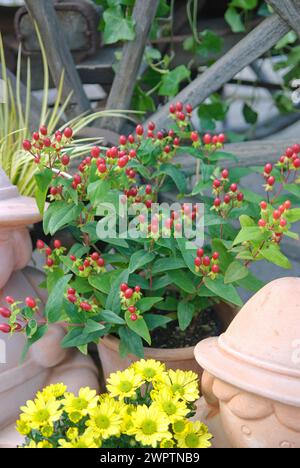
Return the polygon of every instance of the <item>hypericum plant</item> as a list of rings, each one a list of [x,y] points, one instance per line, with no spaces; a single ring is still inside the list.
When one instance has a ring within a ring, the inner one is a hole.
[[[146,448],[210,448],[212,436],[206,426],[199,421],[191,422],[191,418],[196,414],[196,402],[199,397],[198,376],[192,372],[166,370],[165,365],[153,360],[142,360],[132,365],[123,372],[112,374],[107,382],[108,393],[97,396],[95,391],[88,388],[82,388],[77,396],[69,392],[64,384],[51,385],[38,393],[34,401],[29,401],[21,409],[22,413],[17,423],[17,428],[20,434],[26,437],[24,448]]]
[[[50,294],[44,317],[36,319],[36,310],[14,304],[9,323],[1,331],[26,331],[30,344],[40,338],[51,323],[61,323],[67,327],[68,332],[62,343],[63,347],[77,347],[86,353],[88,343],[97,342],[109,333],[119,337],[121,356],[131,353],[143,357],[145,343],[151,346],[153,335],[159,327],[167,327],[175,321],[183,331],[193,330],[202,312],[223,301],[241,307],[242,302],[237,289],[241,287],[254,293],[263,285],[248,269],[252,263],[264,259],[286,268],[290,267],[289,261],[281,251],[281,241],[284,235],[299,239],[291,230],[291,225],[300,219],[300,208],[291,208],[298,202],[299,190],[300,145],[289,148],[276,166],[267,164],[265,169],[252,168],[262,173],[266,191],[266,199],[251,192],[240,184],[240,178],[249,174],[249,168],[235,168],[228,170],[221,166],[223,160],[234,159],[233,155],[222,151],[226,135],[206,135],[202,138],[191,129],[190,119],[192,108],[178,103],[170,108],[173,124],[170,130],[156,131],[153,122],[146,131],[141,125],[137,126],[135,135],[121,136],[119,147],[105,148],[94,147],[89,155],[82,160],[75,175],[68,174],[69,158],[64,155],[63,147],[72,137],[72,128],[49,137],[45,128],[34,134],[33,141],[24,141],[24,147],[37,164],[38,203],[42,208],[47,198],[51,203],[44,215],[44,231],[53,236],[62,228],[70,227],[76,241],[69,252],[57,239],[52,249],[39,240],[37,247],[45,256],[46,286]],[[187,179],[174,158],[178,152],[192,154],[197,160],[196,182],[190,194]],[[124,203],[131,209],[139,207],[129,218],[139,236],[132,236],[130,228],[125,236],[116,234],[106,237],[104,227],[122,227]],[[180,204],[165,213],[165,207],[156,212],[157,203],[165,192],[173,192],[174,201],[188,194],[194,202]],[[115,219],[105,214],[107,204],[115,209]],[[196,244],[202,227],[204,231],[204,245]],[[204,217],[201,212],[198,201],[204,204]],[[289,200],[284,194],[284,189],[290,192]],[[192,146],[184,146],[184,141],[192,142]],[[166,347],[169,334],[166,330]]]

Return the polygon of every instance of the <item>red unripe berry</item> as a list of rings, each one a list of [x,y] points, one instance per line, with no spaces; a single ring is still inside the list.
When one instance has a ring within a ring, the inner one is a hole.
[[[72,294],[68,294],[68,301],[71,303],[75,304],[77,302],[77,298],[76,296]]]
[[[126,290],[125,293],[125,298],[127,299],[131,299],[133,295],[133,290],[130,288]]]
[[[260,203],[260,205],[261,209],[265,211],[266,210],[268,205],[267,202],[263,201]]]
[[[136,286],[135,288],[135,292],[138,293],[140,293],[141,289],[141,287],[140,286]]]
[[[186,106],[186,110],[188,114],[192,114],[193,110],[193,108],[191,104],[187,104]]]
[[[11,327],[7,324],[3,323],[5,324],[0,324],[0,332],[4,333],[5,334],[9,334],[11,331]]]
[[[230,188],[231,192],[235,193],[236,192],[238,188],[237,183],[236,185],[235,183],[231,185]]]
[[[42,240],[38,240],[36,244],[37,249],[39,250],[43,250],[45,246],[44,242]]]
[[[220,134],[218,137],[218,142],[222,144],[224,144],[226,142],[226,138],[225,134]]]
[[[0,314],[2,317],[7,319],[11,317],[11,312],[8,308],[4,307],[0,307]]]
[[[198,142],[199,140],[199,136],[197,132],[192,132],[191,135],[191,140],[194,142]]]
[[[28,307],[32,309],[36,308],[37,305],[35,299],[31,297],[27,297],[25,301],[25,302],[27,306]]]
[[[202,263],[202,259],[198,257],[196,259],[195,257],[194,263],[196,267],[200,267]]]
[[[101,151],[99,147],[96,146],[92,148],[91,151],[91,156],[96,159],[97,158],[100,156]]]
[[[64,131],[64,136],[69,139],[72,138],[73,134],[73,130],[71,128],[67,127]]]
[[[61,241],[57,240],[55,240],[54,243],[54,248],[56,249],[60,249],[61,247]]]
[[[138,125],[136,128],[136,132],[138,136],[142,136],[144,133],[144,129],[142,125]]]
[[[271,174],[271,173],[273,169],[273,165],[270,163],[269,163],[265,165],[264,172],[267,174]]]
[[[228,205],[229,203],[230,205],[231,200],[231,196],[228,194],[227,193],[224,197],[224,203]]]
[[[120,145],[124,146],[125,145],[127,144],[127,137],[125,135],[121,135],[119,141]]]
[[[222,175],[223,179],[227,179],[229,176],[229,171],[226,169],[225,168],[222,172]]]
[[[279,210],[275,210],[273,213],[273,216],[274,220],[277,220],[281,218],[281,212]]]
[[[220,268],[219,265],[213,265],[212,267],[212,271],[214,274],[218,274],[220,272]]]
[[[176,112],[176,106],[173,104],[171,104],[169,109],[171,114],[175,114]]]
[[[211,261],[209,257],[207,256],[203,258],[203,265],[207,267],[208,266],[210,265]]]
[[[5,300],[8,304],[13,305],[15,303],[15,299],[13,297],[9,296],[8,295],[5,299]]]
[[[212,140],[212,138],[210,134],[206,134],[206,136],[205,134],[203,138],[203,142],[206,146],[207,145],[211,144]]]
[[[273,186],[275,184],[276,180],[274,176],[272,176],[268,178],[267,181],[268,185]]]
[[[197,257],[202,258],[204,256],[204,252],[205,253],[203,248],[201,248],[197,250]]]
[[[241,202],[244,200],[244,194],[241,192],[240,191],[237,195],[237,199],[240,203]]]
[[[48,130],[46,126],[41,126],[39,130],[41,135],[46,136],[48,134]]]
[[[220,207],[220,206],[222,202],[220,198],[216,198],[214,202],[214,206],[216,207]]]
[[[23,149],[26,151],[30,151],[32,147],[31,142],[28,140],[24,140],[23,143]]]
[[[266,220],[262,219],[260,219],[258,223],[259,227],[263,227],[262,228],[266,227],[267,223]]]
[[[132,322],[133,321],[137,321],[138,317],[136,314],[131,314],[130,318]]]
[[[92,308],[91,304],[90,304],[86,302],[82,302],[80,305],[80,308],[83,310],[88,312],[92,310]]]
[[[218,260],[220,256],[219,252],[214,252],[212,257],[214,260]]]
[[[70,157],[67,155],[63,155],[61,159],[61,161],[64,166],[68,166],[70,162]]]

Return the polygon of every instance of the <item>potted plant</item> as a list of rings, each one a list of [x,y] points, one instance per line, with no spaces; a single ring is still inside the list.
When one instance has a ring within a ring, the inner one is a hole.
[[[300,219],[300,209],[291,207],[298,202],[299,188],[300,146],[289,147],[276,166],[267,163],[265,168],[252,168],[262,172],[266,193],[265,199],[240,186],[238,181],[245,173],[244,169],[224,169],[223,160],[234,159],[234,155],[223,152],[225,135],[199,137],[191,128],[190,119],[192,108],[179,103],[169,108],[173,123],[169,131],[157,131],[151,122],[146,133],[141,125],[137,126],[136,135],[120,136],[120,147],[106,148],[93,147],[88,156],[82,160],[75,175],[67,174],[71,158],[62,151],[74,134],[69,127],[51,137],[44,128],[22,146],[37,163],[36,179],[38,187],[37,199],[42,211],[48,195],[51,203],[44,215],[44,232],[53,236],[62,228],[69,227],[77,241],[69,252],[56,239],[53,250],[41,241],[36,246],[46,257],[47,280],[44,285],[50,292],[44,318],[36,319],[38,307],[30,309],[14,303],[8,330],[26,331],[30,345],[46,332],[48,323],[65,323],[67,333],[62,343],[63,348],[77,347],[86,354],[88,343],[98,343],[106,377],[113,370],[124,368],[134,359],[143,357],[159,359],[170,367],[199,370],[193,356],[194,345],[202,339],[223,332],[242,304],[237,288],[241,287],[255,293],[263,284],[249,270],[250,264],[264,259],[288,269],[291,264],[281,251],[282,236],[299,237],[291,231],[291,224]],[[190,154],[197,159],[196,183],[191,190],[174,157],[179,151]],[[161,194],[171,190],[178,201],[191,191],[192,204],[184,203],[171,207],[158,204]],[[183,146],[187,139],[193,145]],[[284,190],[290,191],[289,198],[284,194]]]
[[[191,372],[167,370],[161,362],[143,360],[131,365],[127,370],[110,375],[107,384],[108,394],[97,396],[95,391],[88,388],[82,388],[77,396],[69,392],[64,384],[51,385],[38,393],[34,401],[29,401],[21,409],[22,413],[17,423],[17,428],[20,434],[26,437],[24,448],[31,448],[162,448],[210,448],[212,436],[206,426],[199,421],[194,422],[190,419],[196,415],[196,402],[199,397],[198,376]]]

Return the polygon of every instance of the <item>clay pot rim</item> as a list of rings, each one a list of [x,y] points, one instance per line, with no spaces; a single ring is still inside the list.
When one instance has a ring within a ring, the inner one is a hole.
[[[195,349],[195,357],[200,366],[217,378],[233,386],[256,395],[291,406],[300,407],[300,378],[286,373],[275,372],[265,367],[260,367],[258,359],[256,364],[244,361],[220,348],[219,343],[219,338],[209,338],[199,343]],[[263,386],[258,385],[263,381]]]
[[[178,359],[184,361],[194,359],[194,351],[195,347],[193,345],[192,347],[182,348],[150,348],[144,347],[145,353],[145,359],[155,359],[160,360],[163,353],[163,359],[169,361],[178,361]],[[100,345],[102,341],[104,345],[112,351],[119,352],[119,345],[120,341],[118,338],[111,335],[105,336],[107,337],[102,338],[100,343]],[[128,355],[131,357],[133,355]]]
[[[42,372],[46,370],[39,365],[34,362],[36,361],[29,359],[20,366],[17,366],[10,369],[1,374],[0,389],[0,393],[7,391],[14,387],[25,383]]]
[[[0,226],[6,226],[4,227],[13,226],[26,226],[30,224],[34,224],[39,222],[42,220],[42,216],[37,206],[35,199],[28,197],[18,196],[18,197],[6,199],[7,200],[0,200]]]

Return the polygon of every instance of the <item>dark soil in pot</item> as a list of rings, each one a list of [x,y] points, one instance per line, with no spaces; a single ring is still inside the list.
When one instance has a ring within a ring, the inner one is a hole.
[[[190,326],[184,331],[180,330],[177,319],[171,322],[164,328],[159,328],[152,332],[152,347],[162,349],[172,349],[193,347],[201,341],[207,338],[220,335],[223,330],[222,323],[216,312],[211,308],[202,312],[196,316]]]

